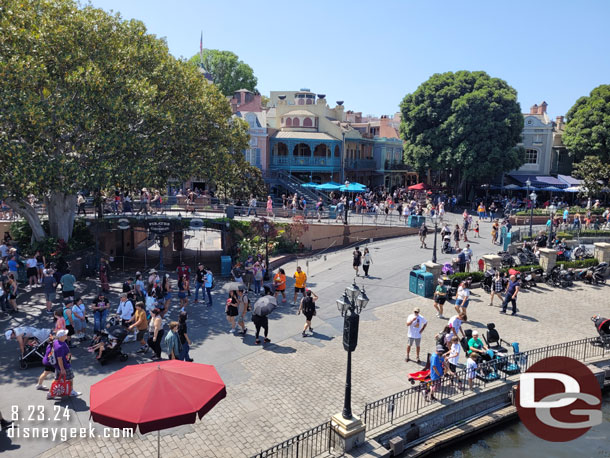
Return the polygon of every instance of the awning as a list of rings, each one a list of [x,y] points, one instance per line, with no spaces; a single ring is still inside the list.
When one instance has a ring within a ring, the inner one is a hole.
[[[582,184],[582,180],[575,178],[571,176],[561,175],[557,175],[558,179],[564,182],[569,186],[578,186]]]
[[[552,176],[538,175],[515,175],[509,174],[509,177],[515,180],[521,184],[521,185],[525,185],[528,179],[529,179],[531,183],[531,187],[538,188],[543,188],[549,186],[554,186],[560,188],[566,188],[570,185],[559,179]]]

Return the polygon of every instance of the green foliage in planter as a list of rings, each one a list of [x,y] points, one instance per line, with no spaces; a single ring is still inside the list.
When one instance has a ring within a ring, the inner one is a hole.
[[[452,279],[450,280],[457,279],[460,281],[465,280],[469,277],[471,277],[473,283],[477,283],[483,281],[484,277],[484,272],[475,271],[473,272],[461,272],[455,273],[448,278]]]
[[[56,258],[60,255],[64,255],[91,247],[94,243],[94,239],[84,220],[76,220],[74,225],[72,237],[66,246],[66,243],[61,243],[53,237],[48,237],[41,241],[31,244],[32,236],[32,231],[26,220],[21,220],[11,223],[10,232],[13,238],[13,242],[18,246],[20,253],[24,256],[40,251],[49,260]],[[43,221],[43,227],[48,234],[48,221]]]

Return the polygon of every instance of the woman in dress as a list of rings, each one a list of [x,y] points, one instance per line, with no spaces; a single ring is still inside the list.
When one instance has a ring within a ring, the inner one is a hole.
[[[110,291],[109,284],[109,277],[110,267],[108,263],[105,258],[101,258],[100,263],[100,271],[99,273],[101,286],[101,290],[106,293]]]
[[[37,269],[38,283],[42,283],[43,276],[43,270],[46,264],[46,261],[44,255],[40,252],[42,251],[36,251],[35,256],[37,264]]]
[[[227,300],[226,304],[225,311],[227,318],[227,320],[231,326],[231,329],[227,332],[231,333],[231,332],[235,333],[236,329],[236,317],[239,313],[238,309],[239,301],[238,295],[236,291],[231,291]]]
[[[273,207],[273,201],[270,195],[268,198],[266,204],[266,211],[267,217],[269,217],[274,218]]]

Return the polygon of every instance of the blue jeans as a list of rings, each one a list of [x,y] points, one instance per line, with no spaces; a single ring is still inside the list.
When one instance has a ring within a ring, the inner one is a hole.
[[[207,295],[208,299],[209,306],[212,306],[212,297],[211,292],[212,288],[210,287],[205,287],[205,291]]]
[[[254,283],[254,292],[255,294],[259,294],[261,289],[261,280],[256,280],[255,278]]]
[[[250,214],[253,210],[255,216],[257,216],[256,208],[254,207],[250,207],[249,206],[248,211],[246,216],[250,216]]]
[[[198,297],[199,289],[203,290],[202,291],[202,295],[203,295],[204,289],[204,284],[202,283],[196,282],[195,285],[195,294],[194,301],[198,301]]]
[[[95,312],[94,315],[94,331],[97,332],[101,331],[101,330],[105,329],[108,312],[108,310],[105,310],[101,312]]]
[[[178,359],[184,361],[191,358],[190,357],[189,352],[190,348],[187,342],[186,341],[182,344],[182,348],[179,355],[178,354]]]

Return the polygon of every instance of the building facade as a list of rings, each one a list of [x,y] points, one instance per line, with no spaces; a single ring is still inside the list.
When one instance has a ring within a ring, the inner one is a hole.
[[[269,130],[267,126],[267,119],[266,112],[263,108],[261,102],[261,96],[245,89],[236,91],[230,101],[231,106],[234,114],[248,123],[249,127],[248,132],[250,136],[249,148],[244,151],[245,159],[252,165],[264,171],[268,170],[269,164]]]

